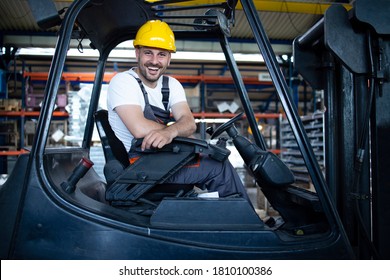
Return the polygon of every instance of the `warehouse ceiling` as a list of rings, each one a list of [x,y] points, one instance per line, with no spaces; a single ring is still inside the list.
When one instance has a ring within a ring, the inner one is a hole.
[[[290,52],[292,40],[305,32],[318,21],[329,6],[333,3],[341,3],[349,10],[352,6],[348,0],[343,1],[337,0],[302,0],[296,1],[278,0],[253,0],[265,30],[274,48],[275,53],[281,54]],[[36,22],[31,7],[31,3],[36,3],[43,0],[0,0],[0,43],[2,46],[23,47],[54,47],[56,40],[55,33],[59,28],[52,28],[48,30],[41,29]],[[257,51],[256,47],[252,42],[253,38],[245,16],[239,4],[235,16],[235,24],[232,30],[231,40],[236,43],[232,51],[244,53],[249,53]],[[58,11],[65,9],[71,5],[72,0],[52,0],[53,6]],[[195,44],[186,42],[181,42],[178,49],[184,51],[193,51],[195,47],[199,52],[199,44]],[[205,50],[213,50],[215,42],[202,42],[201,47]],[[222,1],[214,0],[197,0],[189,3],[207,4]],[[192,11],[178,11],[176,15],[184,15]]]

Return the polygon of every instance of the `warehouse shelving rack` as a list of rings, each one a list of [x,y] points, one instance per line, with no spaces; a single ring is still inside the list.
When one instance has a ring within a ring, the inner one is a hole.
[[[7,156],[16,156],[28,152],[28,148],[25,147],[25,129],[24,125],[27,119],[36,119],[40,116],[40,111],[29,111],[26,107],[26,102],[22,101],[23,105],[21,111],[0,111],[0,117],[7,119],[16,119],[20,121],[19,142],[18,149],[9,149],[6,151],[0,151],[0,157]],[[205,74],[191,75],[181,75],[173,74],[172,76],[179,80],[181,83],[189,85],[199,84],[208,85],[220,85],[225,86],[233,85],[233,81],[231,77],[227,76],[209,75]],[[194,117],[199,120],[200,126],[200,135],[202,139],[206,139],[206,123],[212,123],[212,119],[219,118],[231,118],[236,115],[231,113],[205,112],[205,105],[202,104],[199,112],[193,112]],[[61,75],[61,80],[66,83],[82,82],[91,83],[95,81],[95,73],[89,72],[66,72]],[[48,72],[32,72],[24,71],[23,76],[24,80],[22,85],[26,85],[26,80],[33,81],[40,81],[45,82],[48,78]],[[272,87],[272,81],[259,81],[258,77],[252,76],[248,77],[243,77],[244,83],[250,87]],[[256,113],[255,116],[258,120],[265,119],[274,119],[279,121],[280,113]],[[64,120],[68,118],[69,114],[63,111],[55,111],[53,117],[60,120]],[[106,72],[102,81],[108,83],[117,72]],[[200,94],[201,102],[205,102],[204,94],[204,87],[202,88]],[[271,150],[277,154],[281,153],[279,148],[270,146]],[[24,92],[22,99],[26,97]]]

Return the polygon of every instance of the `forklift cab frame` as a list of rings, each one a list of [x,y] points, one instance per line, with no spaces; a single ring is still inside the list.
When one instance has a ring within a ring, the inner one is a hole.
[[[45,96],[31,153],[20,156],[13,172],[1,190],[1,217],[5,224],[0,233],[0,251],[2,259],[232,259],[350,259],[354,257],[343,227],[286,84],[255,8],[252,0],[240,0],[242,7],[272,78],[282,105],[306,164],[315,188],[315,193],[303,191],[293,186],[285,186],[278,188],[263,187],[262,191],[284,218],[284,225],[270,226],[261,221],[242,199],[221,199],[211,200],[174,198],[164,199],[153,216],[147,217],[109,206],[98,193],[106,186],[91,168],[80,180],[74,191],[67,192],[60,186],[74,171],[77,164],[83,157],[88,158],[93,129],[94,115],[97,109],[106,64],[109,54],[121,42],[133,37],[140,26],[149,19],[177,20],[175,24],[180,26],[180,16],[166,16],[170,11],[208,9],[205,14],[192,16],[195,22],[181,24],[194,29],[175,30],[176,39],[195,38],[218,38],[227,62],[257,147],[266,151],[245,86],[229,45],[230,26],[234,21],[235,7],[238,1],[228,0],[217,4],[175,7],[175,4],[187,1],[99,0],[79,0],[73,2],[66,12],[62,22],[45,91]],[[90,39],[92,48],[99,50],[94,84],[89,105],[86,128],[81,147],[65,149],[46,148],[48,133],[69,45],[73,37]]]

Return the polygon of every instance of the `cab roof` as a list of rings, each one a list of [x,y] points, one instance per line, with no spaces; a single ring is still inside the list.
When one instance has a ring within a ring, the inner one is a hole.
[[[120,43],[127,40],[133,39],[139,27],[149,20],[155,19],[159,19],[168,23],[174,31],[176,39],[186,39],[216,37],[215,32],[219,30],[219,21],[220,17],[216,14],[224,14],[227,21],[223,25],[229,25],[228,22],[233,20],[234,8],[237,2],[236,0],[221,0],[221,2],[216,4],[200,5],[179,5],[185,2],[192,2],[187,0],[160,1],[130,0],[90,0],[82,9],[78,15],[76,21],[76,27],[73,37],[80,39],[88,38],[91,42],[91,47],[100,51],[110,50]],[[174,13],[181,10],[193,10],[193,15],[180,16]],[[77,2],[85,2],[85,0],[74,1]]]

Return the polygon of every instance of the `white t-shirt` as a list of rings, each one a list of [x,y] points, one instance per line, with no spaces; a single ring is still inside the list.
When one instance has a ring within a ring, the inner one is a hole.
[[[138,77],[137,73],[132,69],[119,73],[112,78],[108,88],[107,99],[107,103],[109,122],[118,139],[122,141],[127,151],[130,149],[133,136],[121,120],[115,109],[117,106],[124,105],[139,105],[144,111],[145,103],[144,97],[140,87],[134,76]],[[170,90],[168,108],[169,109],[175,104],[186,100],[185,92],[183,86],[174,77],[169,77],[169,88]],[[144,84],[145,89],[148,94],[149,103],[154,106],[165,109],[162,102],[162,96],[161,92],[162,84],[162,75],[159,79],[155,88],[148,87]]]

